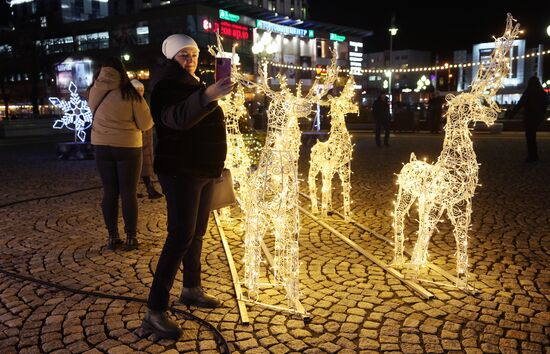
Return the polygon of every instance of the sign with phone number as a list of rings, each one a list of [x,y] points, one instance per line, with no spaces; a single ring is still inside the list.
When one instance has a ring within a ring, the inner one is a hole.
[[[219,32],[222,37],[226,37],[233,38],[239,40],[250,40],[250,28],[246,26],[241,25],[226,21],[214,22],[207,19],[204,19],[202,24],[203,28],[206,32],[217,32],[219,29]]]

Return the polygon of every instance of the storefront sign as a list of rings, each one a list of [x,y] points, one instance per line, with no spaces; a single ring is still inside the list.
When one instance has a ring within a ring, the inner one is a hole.
[[[330,33],[330,40],[334,41],[343,42],[346,38],[345,36],[339,35],[335,33]]]
[[[295,35],[300,37],[304,37],[308,36],[308,30],[287,26],[277,24],[260,20],[256,20],[256,28],[261,29],[268,31],[284,34],[291,35]]]
[[[350,74],[358,76],[361,76],[362,74],[363,48],[363,43],[361,42],[349,41],[349,52],[350,70]]]
[[[238,40],[250,40],[250,29],[249,27],[226,21],[215,22],[207,19],[202,20],[202,28],[207,32],[219,32],[222,37],[226,37],[231,38]]]
[[[225,10],[220,9],[219,12],[219,18],[225,20],[233,22],[238,22],[241,16],[233,14]]]
[[[226,21],[220,21],[220,34],[221,36],[233,38],[239,40],[250,40],[250,28],[246,26],[241,25]]]

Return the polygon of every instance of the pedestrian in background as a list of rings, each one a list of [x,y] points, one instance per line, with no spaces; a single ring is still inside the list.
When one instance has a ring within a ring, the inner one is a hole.
[[[441,126],[443,111],[444,97],[436,95],[430,99],[428,107],[428,121],[430,132],[435,134],[439,133]]]
[[[201,285],[201,255],[203,238],[207,227],[214,182],[222,173],[227,152],[226,135],[223,112],[216,101],[231,92],[232,86],[230,79],[226,78],[206,87],[195,74],[198,65],[199,47],[192,38],[183,34],[174,34],[165,39],[162,46],[162,51],[166,59],[154,82],[151,97],[151,107],[158,139],[155,151],[154,167],[166,198],[167,208],[167,237],[157,264],[147,303],[148,310],[142,324],[144,330],[153,332],[160,337],[178,339],[182,332],[181,327],[166,314],[171,290],[179,266],[183,264],[183,287],[179,300],[181,304],[212,308],[220,306],[219,299],[205,293]]]
[[[375,122],[375,138],[377,146],[381,147],[381,136],[382,128],[384,131],[384,145],[389,147],[390,123],[390,114],[388,101],[388,97],[384,94],[380,94],[373,104],[373,109],[372,109]]]
[[[528,84],[519,101],[511,110],[510,115],[510,119],[521,109],[523,109],[524,117],[523,117],[527,147],[527,155],[526,162],[534,162],[538,161],[538,150],[536,140],[536,133],[538,128],[544,120],[549,100],[548,95],[544,90],[539,80],[535,75],[528,80]]]
[[[149,199],[157,199],[162,197],[163,195],[155,189],[153,182],[154,173],[153,168],[153,128],[142,132],[142,152],[143,156],[142,160],[141,177],[147,191]],[[145,89],[143,83],[136,79],[132,79],[131,83],[143,98]],[[138,197],[142,197],[142,194],[138,193]]]
[[[103,196],[101,207],[108,234],[108,248],[114,250],[121,242],[118,230],[118,199],[120,194],[122,202],[122,212],[126,237],[126,249],[131,250],[137,248],[137,221],[138,217],[137,194],[137,188],[142,162],[142,131],[152,129],[153,121],[148,105],[132,85],[122,62],[118,59],[113,57],[106,60],[89,90],[89,106],[94,113],[91,138],[91,143],[95,146],[97,167],[103,186]]]

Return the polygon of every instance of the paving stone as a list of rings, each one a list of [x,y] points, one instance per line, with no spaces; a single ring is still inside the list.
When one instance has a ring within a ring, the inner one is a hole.
[[[480,293],[475,297],[463,291],[429,285],[436,298],[426,301],[307,217],[301,216],[300,250],[302,303],[312,315],[311,323],[278,311],[249,306],[250,326],[241,326],[226,259],[212,218],[204,239],[202,282],[207,289],[225,302],[220,309],[190,309],[194,314],[211,322],[227,339],[232,352],[256,353],[385,352],[420,353],[544,352],[550,344],[550,318],[547,283],[550,278],[545,258],[550,247],[547,207],[539,196],[545,194],[550,165],[541,163],[529,170],[520,164],[524,151],[523,136],[506,132],[499,135],[472,135],[480,167],[479,181],[484,184],[475,191],[469,244],[470,272]],[[139,199],[138,237],[143,247],[131,252],[104,250],[105,232],[100,210],[101,190],[95,189],[4,207],[1,212],[11,222],[0,224],[0,260],[3,267],[68,286],[143,298],[147,296],[166,231],[166,212],[164,200]],[[177,341],[159,339],[139,331],[146,308],[142,303],[98,298],[64,292],[0,275],[0,352],[101,353],[219,352],[212,333],[205,327],[180,315],[175,316],[185,329],[184,337]],[[393,238],[391,205],[397,191],[392,178],[413,151],[420,151],[434,161],[441,149],[442,135],[392,135],[392,146],[384,151],[376,150],[371,134],[354,134],[357,155],[353,164],[352,193],[354,218],[386,237]],[[51,193],[58,195],[100,184],[94,161],[68,162],[51,158],[52,147],[31,147],[16,151],[0,145],[0,160],[11,168],[2,170],[0,197],[5,203]],[[456,248],[451,224],[444,218],[430,244],[430,260],[453,273]],[[393,256],[392,247],[349,224],[329,215],[328,222],[370,252],[390,263]],[[242,259],[242,222],[237,218],[235,223],[223,228],[236,259]],[[265,297],[274,305],[285,304],[284,290],[265,289]],[[550,135],[543,133],[539,136],[540,151],[550,151]],[[407,234],[414,235],[417,225],[412,214],[406,228]],[[341,197],[338,181],[335,186],[334,205],[340,209]],[[172,294],[174,300],[182,286],[178,275]],[[303,158],[299,166],[303,176],[307,175],[307,161]],[[237,261],[236,266],[242,275],[243,265]],[[412,248],[413,236],[406,246]],[[267,238],[270,248],[274,240]]]

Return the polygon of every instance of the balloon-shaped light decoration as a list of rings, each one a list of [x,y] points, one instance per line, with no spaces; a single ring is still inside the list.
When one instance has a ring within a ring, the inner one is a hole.
[[[472,84],[471,91],[454,96],[448,94],[446,98],[448,109],[446,115],[445,136],[442,151],[436,162],[432,164],[417,160],[413,153],[409,162],[404,166],[396,178],[399,188],[395,205],[393,226],[395,235],[395,265],[403,265],[404,219],[415,200],[418,204],[419,229],[410,262],[416,272],[427,263],[428,255],[428,246],[430,238],[445,210],[454,228],[454,234],[457,246],[456,259],[456,267],[458,278],[457,286],[466,287],[468,276],[468,232],[472,211],[472,200],[478,181],[478,165],[468,126],[470,122],[483,122],[490,126],[496,119],[499,109],[493,99],[509,70],[509,61],[508,54],[519,31],[519,24],[513,25],[514,19],[508,14],[506,29],[503,36],[496,39],[495,48],[487,65],[481,66]]]
[[[334,174],[338,174],[342,185],[343,204],[344,214],[347,219],[350,215],[351,165],[353,146],[351,142],[351,137],[345,123],[345,119],[346,115],[351,113],[358,114],[358,106],[353,102],[355,81],[352,76],[350,76],[340,95],[336,97],[329,96],[327,103],[330,107],[331,126],[329,138],[326,142],[319,142],[313,146],[311,150],[308,180],[312,210],[313,213],[318,213],[317,193],[316,182],[316,176],[321,172],[322,180],[322,192],[321,215],[326,216],[328,211],[332,209],[332,181]]]
[[[262,262],[261,247],[265,233],[273,232],[275,240],[273,265],[274,285],[282,285],[285,290],[289,308],[295,309],[299,298],[299,220],[298,197],[299,190],[298,171],[298,159],[301,134],[297,119],[309,116],[313,104],[326,94],[337,77],[336,58],[334,56],[326,78],[318,95],[315,95],[316,81],[306,96],[302,96],[299,91],[295,94],[288,88],[285,76],[279,75],[280,89],[276,91],[270,88],[265,71],[259,68],[260,78],[258,83],[249,81],[245,76],[237,72],[232,73],[233,80],[262,92],[271,99],[267,109],[268,123],[266,141],[261,153],[258,168],[251,175],[248,181],[247,194],[242,196],[245,206],[245,254],[244,258],[245,272],[244,280],[250,297],[257,297],[259,284],[260,266]]]
[[[75,131],[75,141],[79,140],[84,143],[86,135],[85,129],[89,128],[92,124],[93,115],[86,101],[81,99],[77,92],[77,86],[71,81],[69,86],[70,96],[69,101],[60,100],[58,97],[49,97],[49,101],[55,106],[61,108],[64,112],[62,119],[55,120],[53,127],[55,129],[61,129],[64,127]]]

